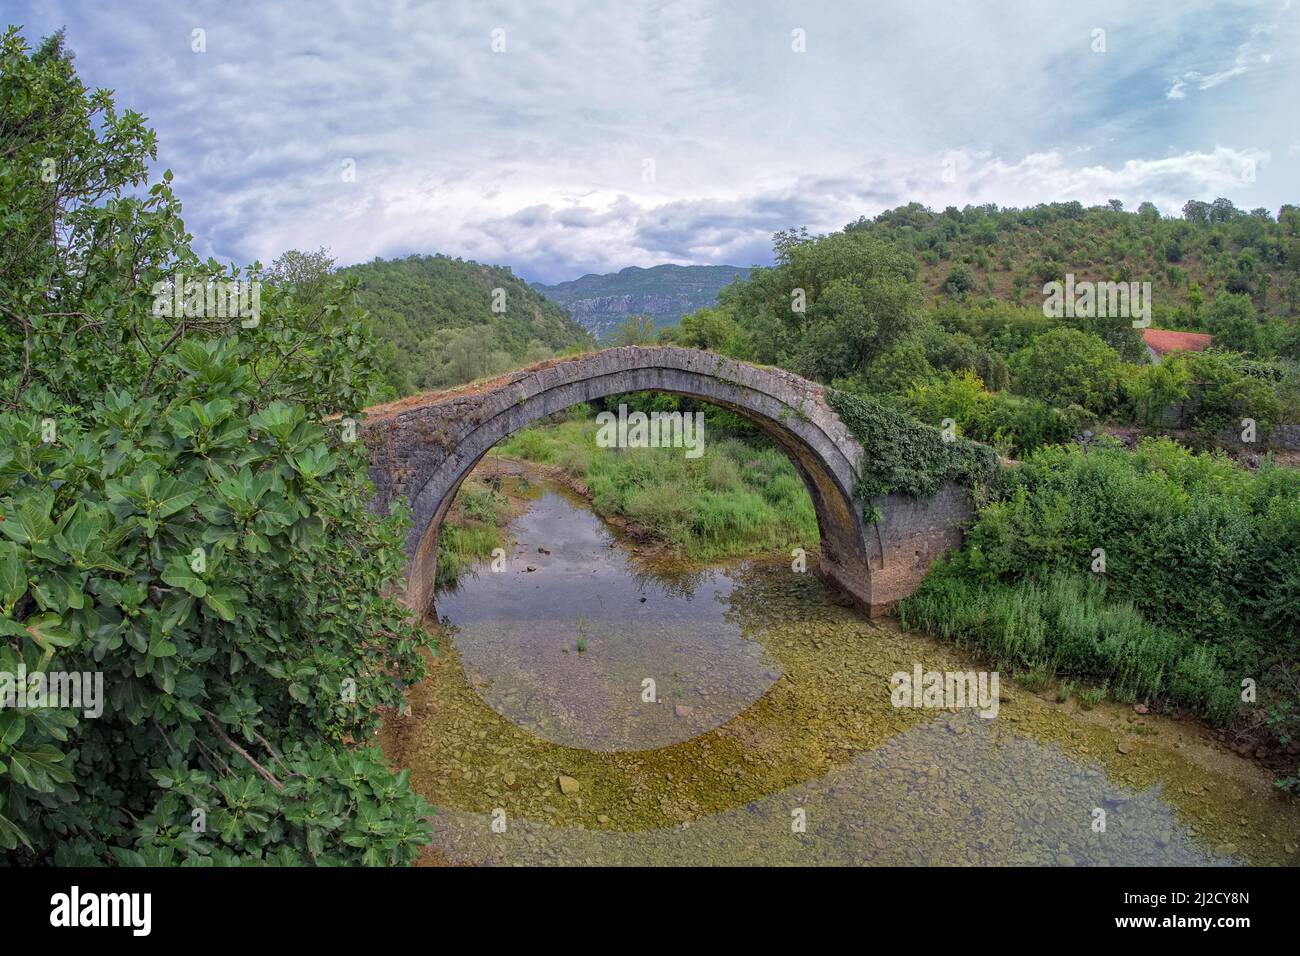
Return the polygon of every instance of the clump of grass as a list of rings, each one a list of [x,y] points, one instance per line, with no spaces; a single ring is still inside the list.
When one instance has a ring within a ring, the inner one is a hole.
[[[499,450],[502,454],[544,464],[554,463],[558,453],[557,445],[539,428],[525,428],[515,433],[499,446]]]
[[[462,487],[458,495],[457,501],[467,519],[498,527],[508,515],[508,505],[500,494],[485,486],[467,481]]]
[[[1054,678],[1054,674],[1045,663],[1039,662],[1015,675],[1021,684],[1031,691],[1037,693],[1049,686]]]
[[[559,448],[557,455],[557,463],[568,473],[577,476],[584,476],[590,467],[590,452],[584,445],[566,444]]]
[[[705,471],[707,484],[713,491],[732,491],[743,487],[743,483],[738,465],[733,459],[724,455],[716,455],[709,458]]]
[[[1101,685],[1078,693],[1087,706],[1110,695],[1121,701],[1163,699],[1190,709],[1217,723],[1228,724],[1237,712],[1237,694],[1214,649],[1186,635],[1149,623],[1130,603],[1109,601],[1104,583],[1091,576],[1058,572],[1041,582],[1029,577],[1015,584],[972,584],[951,564],[937,564],[920,589],[898,606],[904,624],[979,650],[1001,668],[1046,680],[1049,673],[1065,676],[1057,695],[1063,701],[1076,692],[1079,681],[1096,681]]]
[[[454,586],[459,577],[471,569],[477,561],[490,556],[494,549],[502,546],[504,539],[502,529],[492,526],[460,526],[444,523],[439,533],[436,566],[436,586],[441,587]]]
[[[473,567],[475,563],[490,556],[496,548],[504,547],[510,514],[509,505],[505,497],[492,488],[475,481],[467,481],[462,486],[439,531],[435,581],[437,587],[453,587],[459,578]]]
[[[674,542],[682,541],[692,518],[693,510],[689,489],[682,485],[674,483],[658,483],[637,489],[628,497],[626,509],[628,516],[661,539]]]
[[[1107,687],[1103,686],[1094,686],[1083,689],[1078,695],[1081,705],[1086,709],[1091,709],[1099,704],[1107,698]]]

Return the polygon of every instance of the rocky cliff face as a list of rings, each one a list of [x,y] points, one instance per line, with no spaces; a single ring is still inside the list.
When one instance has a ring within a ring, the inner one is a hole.
[[[685,294],[669,295],[644,294],[638,295],[627,293],[618,295],[598,296],[574,300],[567,306],[575,320],[599,339],[609,334],[626,316],[648,314],[653,317],[657,326],[671,325],[679,321],[680,317],[699,308],[699,298]]]
[[[647,269],[631,267],[614,274],[584,276],[579,279],[553,285],[533,284],[535,288],[548,298],[569,310],[575,320],[599,339],[604,338],[630,315],[650,315],[657,326],[674,325],[684,315],[715,303],[720,290],[737,279],[747,277],[749,269],[731,266],[690,266],[662,265]]]

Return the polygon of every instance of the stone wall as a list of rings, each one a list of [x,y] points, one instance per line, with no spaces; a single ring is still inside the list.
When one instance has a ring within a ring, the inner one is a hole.
[[[921,499],[894,494],[874,499],[873,504],[880,517],[874,526],[868,526],[868,563],[871,581],[869,609],[875,616],[910,594],[918,587],[934,561],[962,544],[964,532],[974,518],[974,503],[968,489],[948,481],[931,498]]]
[[[1300,424],[1279,424],[1272,429],[1268,437],[1268,446],[1273,448],[1300,449]]]

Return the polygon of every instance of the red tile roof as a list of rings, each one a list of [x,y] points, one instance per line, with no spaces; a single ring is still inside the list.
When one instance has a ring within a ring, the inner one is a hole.
[[[1162,356],[1175,351],[1202,351],[1211,344],[1213,337],[1209,334],[1149,328],[1143,330],[1142,336],[1145,342],[1157,355]]]

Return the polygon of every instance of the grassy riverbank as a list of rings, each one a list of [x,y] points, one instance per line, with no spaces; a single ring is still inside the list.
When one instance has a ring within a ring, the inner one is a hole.
[[[1086,693],[1127,702],[1184,708],[1229,731],[1239,748],[1271,761],[1283,788],[1300,791],[1297,744],[1300,730],[1300,473],[1266,462],[1253,472],[1218,454],[1195,454],[1167,440],[1147,440],[1131,451],[1104,441],[1091,448],[1046,448],[1028,455],[1018,468],[1004,471],[966,536],[965,546],[934,567],[922,586],[898,608],[906,624],[974,648],[997,666],[1039,680],[1087,683]]]
[[[512,510],[509,497],[499,489],[472,477],[464,482],[439,531],[436,576],[438,586],[451,585],[476,562],[490,557],[494,549],[505,547]]]

